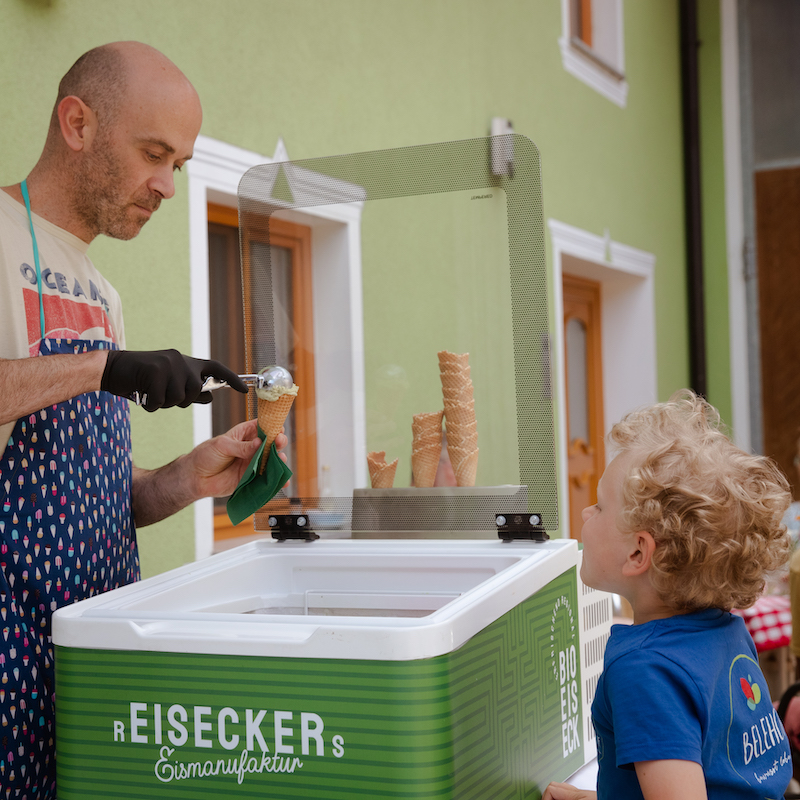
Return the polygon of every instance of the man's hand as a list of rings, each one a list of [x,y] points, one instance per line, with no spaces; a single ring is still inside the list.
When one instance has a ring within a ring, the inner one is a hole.
[[[251,420],[236,426],[225,434],[214,438],[200,444],[188,455],[197,485],[197,497],[213,496],[217,497],[229,495],[233,492],[261,443],[257,430],[257,420]],[[288,442],[287,438],[282,432],[276,439],[276,448],[283,449]],[[280,457],[286,462],[285,453],[279,453]]]
[[[131,398],[136,392],[144,399],[143,407],[148,411],[177,406],[184,408],[195,402],[208,404],[212,399],[211,392],[201,390],[205,379],[212,376],[225,381],[235,390],[243,393],[247,393],[247,386],[238,375],[217,361],[196,359],[171,349],[156,351],[110,351],[101,382],[101,389],[122,397]]]
[[[162,520],[203,497],[228,495],[233,492],[261,443],[257,430],[257,420],[250,420],[236,426],[226,433],[201,443],[189,453],[156,470],[145,470],[134,466],[132,493],[133,514],[137,526],[142,527]],[[274,442],[280,451],[289,443],[285,434],[280,433]],[[281,452],[280,457],[286,463],[286,455]]]
[[[596,800],[597,795],[594,791],[578,789],[572,785],[561,783],[550,783],[544,793],[542,800]]]

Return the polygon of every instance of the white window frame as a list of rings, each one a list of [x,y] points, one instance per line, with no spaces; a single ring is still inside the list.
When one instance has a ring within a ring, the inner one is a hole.
[[[744,186],[742,152],[742,129],[740,99],[740,75],[738,9],[736,0],[720,0],[722,59],[722,90],[727,252],[730,359],[731,369],[732,431],[737,445],[749,452],[753,445],[751,401],[751,366],[749,361],[747,283],[744,251],[746,236]]]
[[[554,322],[554,368],[558,399],[557,436],[560,505],[563,535],[569,536],[568,452],[566,396],[563,287],[562,278],[565,271],[601,284],[601,333],[602,341],[604,433],[627,412],[638,406],[653,403],[657,398],[655,311],[655,255],[612,240],[609,235],[600,236],[550,218],[548,224],[553,252]]]
[[[563,67],[569,73],[620,107],[625,108],[627,103],[628,83],[624,75],[624,27],[623,0],[613,0],[615,7],[618,45],[614,63],[608,64],[609,69],[602,65],[603,60],[586,52],[587,49],[575,43],[571,28],[570,0],[561,0],[562,12],[562,33],[559,39]]]
[[[349,441],[318,439],[318,463],[331,465],[330,473],[345,483],[349,494],[354,486],[366,486],[366,451],[363,326],[361,283],[361,215],[363,203],[321,205],[292,213],[292,220],[312,227],[312,260],[315,315],[315,380],[318,391],[330,385],[342,386],[342,360],[325,356],[333,342],[350,342],[350,393],[338,392],[341,407],[320,406],[317,411],[344,421],[339,427],[320,420],[320,429],[353,430]],[[192,355],[198,358],[210,358],[210,334],[208,258],[208,202],[238,208],[238,183],[246,171],[254,166],[290,160],[281,139],[272,158],[204,136],[198,136],[188,170]],[[213,498],[205,498],[195,503],[195,557],[199,559],[211,555],[214,549]],[[194,404],[193,409],[193,439],[195,446],[212,436],[211,405]],[[331,295],[332,271],[317,273],[317,266],[334,264],[337,303],[317,301],[317,297]],[[314,173],[302,171],[305,193],[315,185]],[[326,374],[329,364],[335,365],[336,374]],[[327,177],[320,185],[329,186],[331,180]]]

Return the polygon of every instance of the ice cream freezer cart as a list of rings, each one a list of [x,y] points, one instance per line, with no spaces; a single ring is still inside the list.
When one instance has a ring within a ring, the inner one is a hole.
[[[260,166],[245,174],[239,188],[243,325],[246,356],[238,370],[251,374],[272,363],[289,367],[299,390],[286,423],[293,478],[275,500],[255,513],[254,526],[267,537],[58,611],[52,624],[56,650],[58,798],[264,798],[510,800],[539,797],[548,781],[565,779],[595,755],[589,711],[611,619],[610,598],[580,584],[578,543],[560,536],[554,409],[552,310],[547,295],[538,151],[527,138],[509,134],[489,138]],[[299,226],[309,233],[302,259],[280,247]]]
[[[574,541],[506,544],[499,541],[335,541],[304,543],[256,542],[58,611],[55,619],[59,798],[227,798],[536,798],[549,780],[563,780],[595,754],[586,711],[610,620],[608,596],[586,591],[577,578],[578,548]]]

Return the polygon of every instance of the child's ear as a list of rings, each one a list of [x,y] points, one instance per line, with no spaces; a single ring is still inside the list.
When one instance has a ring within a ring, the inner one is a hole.
[[[651,533],[644,531],[640,531],[631,534],[631,541],[628,556],[623,567],[623,574],[628,577],[634,577],[645,573],[649,569],[656,546],[655,540]]]

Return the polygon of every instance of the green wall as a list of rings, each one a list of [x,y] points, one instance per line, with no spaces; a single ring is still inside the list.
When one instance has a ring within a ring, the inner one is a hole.
[[[492,116],[510,117],[516,131],[534,140],[542,155],[545,219],[554,218],[656,254],[658,392],[661,399],[688,382],[678,19],[676,0],[638,0],[625,3],[625,70],[630,87],[626,109],[619,108],[564,71],[560,56],[561,10],[558,0],[224,0],[140,0],[136,5],[113,0],[0,0],[0,89],[5,115],[0,134],[0,183],[22,180],[39,154],[59,78],[78,56],[92,46],[118,39],[136,39],[152,44],[173,59],[196,85],[205,106],[202,134],[269,155],[282,136],[293,159],[485,136]],[[189,271],[186,178],[179,175],[176,195],[132,243],[98,240],[89,253],[123,295],[129,348],[190,347]],[[705,248],[712,296],[725,291],[720,108],[712,102],[719,85],[719,20],[716,0],[701,0],[702,50],[704,109],[704,153],[711,153],[704,170],[706,227],[713,239]],[[191,414],[180,410],[149,414],[134,410],[134,461],[149,468],[171,459],[192,446]],[[190,560],[194,553],[193,514],[189,511],[140,533],[145,573],[153,573]],[[729,416],[730,400],[727,354],[727,304],[709,303],[710,398]]]
[[[724,149],[722,119],[722,78],[720,4],[717,0],[701,0],[698,4],[698,35],[700,40],[699,59],[703,231],[704,239],[703,253],[705,276],[705,294],[708,393],[710,399],[718,408],[722,416],[729,424],[732,420],[731,373],[729,343],[729,321],[725,199]]]

